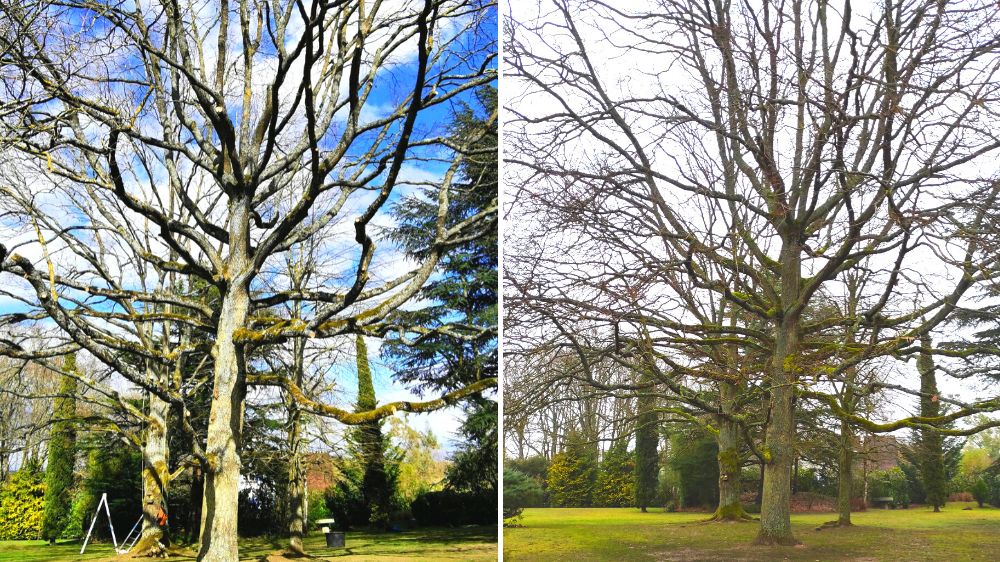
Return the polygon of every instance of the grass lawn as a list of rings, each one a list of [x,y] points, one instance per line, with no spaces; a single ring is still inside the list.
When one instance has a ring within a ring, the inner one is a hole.
[[[348,532],[345,549],[326,549],[324,536],[316,531],[305,540],[307,551],[317,556],[311,560],[432,560],[495,561],[497,557],[497,538],[495,526],[455,528],[421,529],[398,533],[386,533]],[[112,546],[104,543],[88,545],[85,555],[79,556],[80,542],[59,543],[50,547],[42,541],[0,541],[0,562],[61,562],[82,561],[107,562],[115,559]],[[262,539],[248,539],[241,542],[241,561],[256,561],[267,555],[284,549],[286,543],[279,541],[272,542]],[[169,560],[181,562],[195,561],[194,551],[190,556],[171,556]]]
[[[577,562],[597,560],[726,561],[788,560],[815,561],[843,560],[861,562],[892,561],[1000,561],[1000,509],[986,507],[965,511],[964,507],[974,507],[975,503],[950,503],[940,514],[921,507],[904,510],[872,510],[852,515],[854,528],[815,530],[822,523],[837,518],[833,513],[792,514],[794,533],[803,544],[795,547],[757,547],[750,544],[757,531],[757,523],[705,523],[706,513],[668,513],[658,510],[644,514],[631,508],[555,509],[525,509],[521,527],[504,529],[504,561],[559,560]]]

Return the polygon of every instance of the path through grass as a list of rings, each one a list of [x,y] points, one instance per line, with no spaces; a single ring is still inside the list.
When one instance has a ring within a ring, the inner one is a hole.
[[[667,513],[657,510],[644,514],[635,509],[527,509],[522,520],[524,528],[504,529],[504,561],[557,560],[579,562],[600,560],[725,561],[823,561],[840,560],[862,562],[895,561],[1000,561],[1000,508],[962,509],[976,504],[949,503],[943,512],[936,514],[925,508],[902,510],[871,510],[853,515],[855,528],[815,530],[821,523],[837,518],[833,513],[794,514],[792,520],[795,534],[803,544],[796,547],[755,547],[750,544],[757,531],[757,523],[704,523],[707,513]]]
[[[306,540],[306,549],[317,557],[308,560],[322,561],[335,560],[376,560],[382,562],[410,560],[432,560],[495,561],[497,557],[497,542],[496,527],[486,526],[455,529],[421,529],[399,533],[348,532],[345,549],[326,549],[323,534],[313,533]],[[80,544],[75,542],[60,543],[49,547],[42,541],[0,541],[0,562],[110,562],[115,559],[111,544],[96,544],[88,547],[85,555],[79,556]],[[241,561],[256,561],[269,554],[283,549],[286,543],[269,541],[262,539],[248,539],[241,542]],[[169,560],[179,562],[192,562],[196,558],[192,556],[171,556]]]

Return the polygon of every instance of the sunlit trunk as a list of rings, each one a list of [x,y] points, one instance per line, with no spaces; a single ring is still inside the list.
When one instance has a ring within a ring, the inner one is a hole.
[[[230,210],[230,239],[231,253],[227,261],[227,284],[221,303],[215,343],[212,351],[214,360],[213,391],[208,427],[206,454],[208,465],[204,480],[203,518],[198,562],[233,562],[238,560],[237,511],[241,463],[240,454],[244,410],[246,363],[243,345],[235,341],[236,333],[247,326],[250,302],[248,272],[250,267],[249,250],[249,199],[231,201]]]
[[[301,554],[305,554],[303,542],[306,525],[306,490],[302,464],[301,437],[301,412],[293,398],[289,404],[289,423],[288,438],[290,450],[288,466],[289,545],[292,551]],[[304,342],[297,338],[293,343],[295,384],[302,386],[304,364]]]
[[[170,404],[151,393],[149,393],[149,410],[150,422],[147,427],[145,443],[143,449],[143,512],[142,535],[132,552],[139,553],[151,552],[159,549],[158,543],[164,546],[169,545],[169,539],[167,517],[167,497],[169,486],[169,451],[166,431]]]

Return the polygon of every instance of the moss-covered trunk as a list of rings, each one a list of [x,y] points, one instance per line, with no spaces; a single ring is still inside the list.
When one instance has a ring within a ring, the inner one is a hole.
[[[247,327],[250,304],[249,286],[252,266],[250,255],[249,225],[251,220],[249,196],[233,199],[230,205],[230,254],[227,259],[226,271],[215,341],[212,352],[214,360],[213,390],[207,434],[206,452],[207,468],[204,481],[203,516],[198,562],[232,562],[238,560],[237,510],[241,461],[240,455],[246,386],[246,361],[244,345],[236,339],[237,333]]]
[[[146,432],[146,438],[143,449],[143,511],[142,536],[133,553],[141,554],[158,547],[157,542],[165,546],[169,545],[167,502],[169,483],[169,456],[167,426],[170,404],[150,392],[149,397],[149,421]]]
[[[740,440],[738,424],[733,419],[733,403],[736,398],[737,388],[734,384],[722,382],[720,386],[720,404],[721,414],[718,418],[717,423],[719,432],[717,438],[719,449],[718,457],[719,471],[719,501],[717,509],[712,518],[719,521],[749,520],[740,500],[741,486],[741,472],[742,460],[740,456]]]
[[[790,545],[798,543],[791,531],[790,514],[790,484],[795,438],[794,403],[794,390],[800,341],[800,323],[799,294],[801,290],[801,246],[797,239],[797,233],[792,232],[784,234],[779,261],[781,265],[781,308],[775,321],[775,347],[769,371],[770,419],[765,436],[764,451],[765,462],[760,524],[760,529],[755,542],[759,544],[773,544]]]
[[[303,542],[306,525],[306,488],[302,465],[301,434],[302,412],[293,398],[289,398],[288,408],[289,420],[288,440],[289,444],[288,480],[289,538],[290,549],[299,554],[305,554]],[[304,342],[300,339],[296,339],[293,343],[293,374],[296,384],[301,387],[303,381],[304,361]]]
[[[851,501],[853,494],[853,472],[852,468],[854,439],[853,433],[848,422],[842,420],[839,444],[840,450],[838,460],[839,465],[838,476],[839,477],[837,503],[838,517],[837,524],[841,526],[851,526]]]

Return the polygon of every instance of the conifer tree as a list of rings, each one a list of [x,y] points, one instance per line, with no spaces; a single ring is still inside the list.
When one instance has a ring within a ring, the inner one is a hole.
[[[356,453],[363,467],[362,488],[363,499],[370,511],[369,521],[372,525],[386,527],[389,521],[390,504],[392,496],[391,481],[387,472],[386,459],[386,439],[382,432],[382,420],[374,420],[357,426],[353,433],[353,440],[357,449]],[[377,402],[367,351],[367,347],[362,336],[358,334],[356,341],[358,388],[357,411],[362,412],[376,408]]]
[[[658,485],[658,432],[657,415],[654,409],[654,398],[649,396],[641,396],[639,400],[639,415],[637,423],[635,460],[635,502],[642,512],[646,512],[648,507],[652,504],[655,497]]]
[[[411,331],[409,342],[399,335],[386,339],[386,355],[397,359],[401,368],[396,375],[403,381],[415,383],[418,390],[450,390],[475,381],[497,376],[498,236],[497,222],[485,226],[482,236],[459,243],[439,262],[440,277],[427,284],[420,294],[431,305],[415,310],[399,311],[397,320],[403,331]],[[450,215],[458,222],[497,206],[498,196],[498,160],[497,89],[487,85],[476,92],[476,106],[463,104],[455,114],[451,135],[453,142],[470,146],[461,165],[462,181],[453,186],[449,200]],[[466,416],[461,428],[462,442],[458,447],[447,476],[449,486],[456,489],[494,494],[497,485],[498,409],[496,401],[476,394],[463,404]],[[422,195],[406,197],[393,209],[400,223],[391,236],[413,259],[421,259],[429,250],[427,233],[434,230],[438,213],[431,188]],[[449,324],[455,325],[450,330],[427,334],[420,333]]]
[[[926,503],[937,512],[944,506],[946,498],[946,490],[943,437],[940,432],[930,429],[920,429],[919,447],[919,468],[926,496]],[[924,351],[918,356],[917,367],[921,380],[920,413],[922,417],[936,417],[940,415],[940,406],[939,395],[936,383],[935,366],[930,352]],[[922,348],[931,349],[930,337],[924,336],[921,340]]]
[[[76,436],[75,427],[77,380],[71,376],[63,375],[57,397],[54,402],[53,423],[50,435],[48,458],[45,477],[46,487],[44,502],[44,512],[41,536],[51,544],[61,535],[70,517],[72,496],[69,492],[73,485],[76,444]],[[64,358],[63,371],[74,372],[76,368],[76,359],[73,353]]]
[[[566,436],[563,450],[553,457],[547,473],[547,482],[551,505],[555,507],[588,507],[592,505],[598,469],[598,461],[595,447],[586,441],[578,431],[572,431]]]
[[[606,451],[600,465],[594,495],[594,505],[606,507],[629,507],[635,504],[636,495],[635,490],[635,457],[627,448],[628,442],[627,438],[620,438]]]

